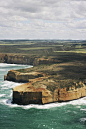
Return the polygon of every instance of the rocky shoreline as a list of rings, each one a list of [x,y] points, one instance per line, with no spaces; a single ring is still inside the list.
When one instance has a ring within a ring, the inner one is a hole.
[[[58,63],[61,61],[53,58],[45,58],[43,55],[42,57],[38,56],[31,56],[27,55],[29,56],[25,55],[21,55],[11,54],[13,55],[9,54],[0,54],[0,63],[5,63],[14,64],[18,64],[31,65],[36,66],[42,64],[47,64]]]
[[[13,96],[12,103],[15,103],[20,105],[35,104],[43,104],[55,102],[62,102],[78,99],[82,97],[86,96],[86,87],[85,83],[84,83],[80,81],[79,83],[75,83],[74,81],[73,86],[71,83],[71,88],[70,86],[68,90],[67,87],[63,87],[63,88],[57,86],[52,90],[49,89],[46,82],[46,84],[43,83],[43,80],[47,80],[48,83],[54,83],[54,81],[49,79],[48,75],[47,75],[43,73],[37,72],[33,72],[33,71],[28,73],[24,73],[13,70],[9,70],[7,75],[5,75],[5,80],[20,82],[29,82],[24,84],[23,84],[19,86],[14,87],[13,90]],[[57,85],[59,84],[54,84]],[[79,86],[81,87],[78,87]]]
[[[54,58],[49,58],[34,56],[13,55],[8,54],[0,54],[0,63],[22,64],[24,64],[33,65],[34,67],[33,68],[18,70],[12,70],[8,71],[7,75],[4,76],[4,80],[12,81],[17,82],[22,82],[26,84],[24,84],[13,88],[13,94],[12,103],[16,103],[20,105],[35,104],[43,104],[55,102],[61,102],[68,101],[80,98],[86,96],[86,74],[86,66],[84,62],[75,62],[61,63],[61,61]]]

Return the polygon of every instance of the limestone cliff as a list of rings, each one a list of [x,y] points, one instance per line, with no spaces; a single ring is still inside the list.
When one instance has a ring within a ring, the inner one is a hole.
[[[14,103],[26,105],[32,103],[40,104],[44,104],[54,102],[61,102],[68,101],[80,98],[86,96],[86,64],[83,62],[69,62],[67,63],[63,63],[48,65],[44,65],[36,66],[31,68],[19,70],[15,71],[16,70],[10,70],[6,76],[5,74],[5,80],[21,82],[29,82],[27,83],[17,87],[13,88],[13,100],[12,102]]]
[[[0,63],[4,63],[6,61],[4,59],[5,55],[6,54],[0,54]]]
[[[16,64],[26,64],[35,66],[43,64],[49,64],[56,63],[60,62],[60,61],[56,59],[50,58],[45,59],[45,57],[34,56],[26,55],[19,55],[11,54],[13,55],[9,54],[0,54],[0,63],[3,62],[3,63]]]
[[[33,62],[33,66],[44,64],[48,64],[57,63],[61,61],[56,59],[50,58],[44,59],[46,58],[42,57],[40,58],[35,58],[35,60]]]
[[[13,101],[11,102],[16,103],[21,105],[34,104],[44,104],[54,102],[60,102],[73,100],[86,96],[86,86],[72,90],[67,91],[65,87],[64,89],[62,88],[59,89],[59,88],[56,89],[52,92],[45,88],[46,87],[35,88],[31,83],[27,83],[20,86],[16,86],[18,87],[13,88]]]
[[[58,101],[62,102],[63,101],[68,101],[78,99],[82,97],[85,97],[86,95],[86,86],[79,88],[67,91],[65,87],[65,89],[61,89],[59,90],[59,94]]]
[[[32,65],[35,58],[34,56],[30,56],[16,55],[7,55],[7,53],[4,57],[5,63],[16,64],[25,64]]]
[[[32,83],[27,83],[20,86],[16,86],[18,87],[13,88],[13,98],[12,103],[16,103],[21,105],[22,103],[22,105],[33,104],[43,104],[53,102],[52,97],[52,96],[48,90],[44,88],[35,88],[30,84]]]
[[[22,73],[18,72],[19,71],[11,70],[7,72],[9,73],[6,75],[5,74],[4,80],[12,81],[17,82],[29,82],[29,79],[35,79],[33,78],[43,77],[43,74],[38,72]]]

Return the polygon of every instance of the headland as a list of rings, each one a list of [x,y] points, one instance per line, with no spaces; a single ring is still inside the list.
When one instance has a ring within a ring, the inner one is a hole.
[[[5,80],[13,81],[17,82],[21,82],[26,83],[19,86],[13,88],[13,96],[12,103],[16,103],[21,105],[34,104],[32,103],[39,104],[43,104],[55,102],[61,102],[68,101],[80,98],[86,96],[86,55],[85,51],[86,47],[86,41],[35,41],[23,41],[22,46],[19,42],[17,46],[15,43],[13,45],[13,41],[10,41],[8,49],[9,49],[9,54],[5,49],[7,45],[7,42],[2,45],[1,47],[2,47],[4,51],[3,53],[1,48],[0,53],[1,51],[0,58],[0,62],[3,63],[21,64],[34,65],[32,66],[34,67],[25,69],[13,70],[8,71],[7,75],[4,76]],[[25,42],[28,42],[27,45],[24,45]],[[12,49],[12,45],[14,46]]]

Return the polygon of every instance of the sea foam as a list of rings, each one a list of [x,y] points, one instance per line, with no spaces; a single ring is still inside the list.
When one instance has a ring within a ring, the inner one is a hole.
[[[0,97],[4,97],[6,95],[4,94],[0,94]]]
[[[67,105],[76,105],[76,109],[77,108],[81,108],[79,107],[81,106],[77,107],[79,105],[86,105],[86,97],[82,98],[78,100],[75,100],[67,102],[57,103],[59,102],[53,103],[52,103],[41,105],[36,104],[24,105],[19,105],[10,103],[12,102],[12,99],[7,99],[3,101],[4,104],[10,106],[8,107],[13,107],[11,108],[16,107],[20,107],[24,109],[36,108],[37,109],[48,109],[57,107],[61,107]],[[85,108],[84,110],[86,110]]]
[[[7,105],[8,105],[8,106],[13,108],[14,107],[20,107],[24,109],[36,108],[37,109],[50,109],[51,108],[64,106],[69,104],[72,105],[76,105],[77,108],[80,108],[80,105],[86,105],[86,97],[78,99],[79,100],[75,100],[67,102],[57,103],[59,102],[53,103],[42,105],[32,104],[24,106],[22,105],[13,104],[11,103],[12,101],[12,88],[16,86],[20,85],[23,83],[18,83],[7,81],[3,81],[1,84],[1,88],[3,92],[3,94],[1,94],[1,98],[2,97],[6,97],[2,99],[3,98],[0,99],[0,103]],[[22,65],[12,64],[8,64],[0,63],[0,67],[9,67],[10,70],[10,67],[8,66],[21,66],[19,67],[13,67],[16,68],[21,68]],[[33,66],[31,66],[26,65],[22,68],[31,67]],[[7,94],[6,92],[7,89]],[[9,95],[8,93],[9,91]]]

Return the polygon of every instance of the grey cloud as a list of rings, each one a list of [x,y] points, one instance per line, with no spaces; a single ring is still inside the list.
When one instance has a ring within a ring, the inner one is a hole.
[[[65,36],[74,34],[80,35],[82,31],[85,33],[86,25],[86,1],[82,0],[43,0],[21,0],[0,0],[0,24],[2,29],[1,32],[3,32],[3,35],[8,32],[9,35],[12,36],[12,32],[14,32],[15,37],[18,35],[22,36],[22,37],[26,35],[28,36],[30,35],[36,37],[42,37],[40,36],[48,37],[49,39],[50,33],[54,32],[52,36],[57,38],[57,34],[59,38],[60,37],[64,36],[63,38],[65,38]],[[28,23],[28,19],[32,20],[30,21],[32,22]],[[21,21],[26,21],[24,22]],[[5,29],[2,28],[7,28]],[[28,38],[27,36],[26,38]],[[39,19],[41,20],[38,20]]]
[[[86,16],[86,2],[82,1],[72,0],[68,1],[70,0],[65,1],[67,0],[59,0],[61,1],[53,0],[54,1],[50,0],[44,0],[46,1],[38,0],[25,0],[27,1],[19,0],[8,0],[8,5],[6,1],[7,0],[4,0],[5,4],[5,7],[2,3],[1,5],[3,5],[3,11],[4,9],[6,10],[7,8],[7,13],[5,13],[9,16],[14,16],[12,15],[20,16],[28,18],[32,18],[48,20],[48,19],[55,20],[61,20],[61,19],[65,20],[66,18],[70,20],[70,19],[79,18],[77,17],[81,18]],[[3,14],[5,15],[4,11]]]

